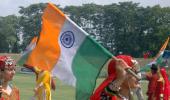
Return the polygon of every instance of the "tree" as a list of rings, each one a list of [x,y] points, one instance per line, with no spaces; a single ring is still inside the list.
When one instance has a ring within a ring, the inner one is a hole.
[[[41,28],[41,18],[43,11],[43,10],[46,6],[46,4],[42,3],[38,4],[34,4],[29,6],[25,8],[24,7],[20,7],[19,13],[21,14],[20,23],[19,21],[20,25],[20,28],[22,32],[20,34],[24,35],[23,36],[23,41],[24,39],[22,46],[23,50],[25,48],[34,36],[38,36],[40,32]]]
[[[19,40],[18,33],[17,35],[18,31],[18,27],[19,27],[18,23],[19,17],[12,15],[11,15],[4,17],[0,17],[0,49],[1,47],[0,52],[17,52],[19,51],[13,48],[15,48],[19,46],[18,42]]]
[[[103,44],[101,40],[102,40],[101,33],[102,35],[103,25],[103,18],[104,20],[103,15],[104,13],[103,6],[94,4],[93,3],[91,4],[85,4],[81,6],[68,6],[64,8],[64,12],[77,24],[82,28],[88,33],[90,34],[90,36],[102,44]]]
[[[87,32],[95,39],[101,43],[101,44],[115,55],[121,53],[125,54],[129,54],[135,57],[142,57],[144,51],[152,51],[154,56],[158,52],[161,45],[168,36],[166,33],[170,31],[170,7],[162,8],[158,5],[151,7],[140,7],[138,3],[126,2],[120,2],[122,3],[101,6],[103,5],[89,4],[85,4],[81,6],[68,6],[63,9],[59,8],[62,10],[76,23],[81,27]],[[20,25],[21,25],[19,30],[23,33],[23,49],[28,44],[32,37],[37,36],[41,29],[41,17],[44,8],[46,4],[41,3],[39,4],[34,4],[29,6],[25,8],[20,6],[20,11],[21,16]]]

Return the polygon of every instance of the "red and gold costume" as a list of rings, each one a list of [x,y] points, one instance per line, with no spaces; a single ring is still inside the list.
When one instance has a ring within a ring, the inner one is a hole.
[[[164,88],[164,83],[162,79],[159,79],[157,82],[156,91],[154,93],[155,100],[162,100],[163,94],[163,88],[164,90],[163,86]]]
[[[166,75],[166,70],[163,68],[161,68],[160,72],[164,80],[163,91],[162,95],[163,93],[163,100],[170,100],[170,85],[167,74]]]
[[[114,59],[112,60],[111,61],[108,66],[108,76],[103,82],[96,90],[92,96],[91,95],[90,100],[117,100],[117,96],[115,95],[111,95],[105,91],[106,87],[117,78],[116,70],[115,65],[116,67],[116,63]],[[124,60],[127,65],[131,67],[133,66],[132,59],[132,57],[130,56],[124,55],[120,55],[116,57],[116,58]]]
[[[4,93],[3,91],[2,96],[0,100],[20,100],[19,94],[19,90],[15,87],[11,87],[11,91],[12,90],[10,94]]]
[[[15,73],[15,68],[16,64],[14,60],[9,57],[5,56],[0,56],[0,71],[1,71],[0,77],[1,85],[0,83],[1,89],[1,95],[0,100],[20,100],[19,91],[16,87],[8,84],[9,81],[11,81],[7,79],[7,80],[3,77],[10,75],[6,73],[10,73],[10,74],[12,77]],[[7,84],[7,87],[3,87],[4,84],[6,86]]]
[[[148,94],[148,100],[153,100],[153,99],[155,95],[154,95],[156,90],[157,84],[157,80],[158,82],[159,77],[157,73],[153,73],[152,75],[151,73],[146,76],[146,77],[149,82],[148,87],[147,96]]]

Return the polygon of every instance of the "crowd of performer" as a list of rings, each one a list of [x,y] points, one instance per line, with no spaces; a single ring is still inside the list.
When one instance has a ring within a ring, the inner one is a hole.
[[[140,71],[140,67],[138,62],[132,57],[128,55],[119,55],[117,56],[112,58],[108,65],[108,75],[105,80],[101,83],[93,93],[89,99],[92,100],[133,100],[134,94],[136,94],[138,100],[145,100],[142,91],[142,85],[141,81],[144,80],[148,80],[148,88],[147,92],[148,100],[170,100],[170,84],[165,68],[161,66],[154,64],[153,63],[151,67],[151,71],[146,73],[141,74]],[[0,100],[20,100],[20,95],[19,90],[15,85],[11,84],[10,83],[14,76],[15,75],[16,65],[15,61],[10,57],[4,56],[0,56]],[[55,83],[49,72],[44,70],[39,69],[36,67],[31,67],[27,65],[24,66],[30,69],[35,73],[36,77],[36,85],[34,89],[35,94],[33,98],[31,99],[36,100],[51,100],[51,89],[55,90]]]
[[[142,91],[141,81],[143,80],[147,80],[148,82],[148,89],[146,93],[147,97],[147,100],[170,100],[170,83],[166,72],[165,67],[154,64],[152,64],[150,68],[151,70],[150,72],[146,72],[141,74],[139,70],[141,70],[138,68],[140,68],[138,63],[133,57],[126,55],[120,55],[115,58],[113,58],[111,62],[109,63],[108,68],[108,76],[96,90],[90,98],[90,100],[134,100],[134,94],[136,94],[138,100],[146,100],[146,98],[144,98]]]

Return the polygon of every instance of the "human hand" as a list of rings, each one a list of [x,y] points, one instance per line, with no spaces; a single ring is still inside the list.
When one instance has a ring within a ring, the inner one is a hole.
[[[38,88],[35,87],[33,91],[34,91],[34,95],[35,97],[38,93]]]
[[[117,59],[116,61],[116,65],[122,66],[120,67],[124,69],[130,68],[131,68],[131,67],[127,65],[127,63],[123,60],[121,59]]]

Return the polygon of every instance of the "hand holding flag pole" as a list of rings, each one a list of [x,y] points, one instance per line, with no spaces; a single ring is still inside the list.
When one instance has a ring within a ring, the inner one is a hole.
[[[126,72],[132,75],[138,80],[140,80],[139,76],[133,71],[131,69],[122,59],[119,59],[114,56],[111,58],[115,60],[115,61],[119,61],[121,65],[122,63],[123,67],[123,70],[124,68]]]
[[[159,64],[160,62],[159,58],[161,58],[163,53],[164,53],[165,50],[169,42],[170,34],[166,40],[157,54],[152,60],[151,62],[140,69],[140,72],[145,72],[150,70],[150,66],[154,63]]]

